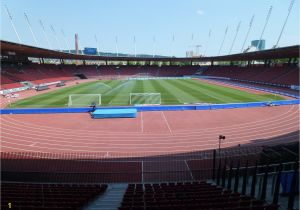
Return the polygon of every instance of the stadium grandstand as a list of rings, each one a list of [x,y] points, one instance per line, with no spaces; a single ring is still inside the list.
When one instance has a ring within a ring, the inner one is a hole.
[[[108,30],[106,23],[98,29],[94,26],[102,18],[88,19],[86,15],[100,7],[105,7],[100,16],[105,18],[105,9],[118,16],[110,19],[120,30],[127,31],[122,24],[124,20],[131,31],[131,13],[137,13],[132,7],[153,15],[145,5],[152,8],[153,4],[143,0],[144,6],[136,1],[124,3],[112,1],[106,5],[96,1],[74,5],[77,17],[66,11],[69,0],[61,3],[62,8],[58,9],[55,1],[45,1],[45,6],[39,7],[40,3],[29,0],[27,5],[13,0],[4,2],[1,17],[5,20],[1,28],[11,28],[11,32],[4,32],[0,41],[1,49],[1,132],[1,209],[36,210],[170,210],[290,210],[299,209],[299,98],[299,55],[300,49],[299,40],[293,41],[293,36],[286,35],[285,30],[298,37],[299,22],[295,22],[294,5],[299,6],[298,0],[266,6],[264,2],[260,6],[269,9],[266,18],[260,14],[253,15],[247,29],[243,28],[242,22],[226,28],[225,33],[219,31],[214,34],[210,29],[208,36],[203,38],[200,45],[193,34],[187,51],[186,58],[182,56],[181,32],[189,29],[171,29],[178,32],[171,36],[170,46],[159,49],[159,35],[152,38],[153,52],[148,51],[148,45],[143,49],[138,36],[133,36],[133,51],[121,52],[122,36],[114,36],[114,43],[106,50],[100,48],[102,41],[95,35],[93,44],[84,36],[85,32],[75,33],[74,50],[71,46],[63,29],[60,37],[52,24],[50,28],[53,37],[48,36],[43,21],[38,19],[39,29],[35,26],[29,12],[44,19],[48,14],[50,19],[57,20],[51,8],[56,8],[58,17],[74,26],[92,29],[97,33]],[[247,9],[235,1],[228,0],[222,11],[214,7],[213,12],[219,26],[224,15],[233,16],[232,10],[242,19],[244,14],[233,10],[234,5],[244,11],[257,8],[246,3]],[[157,9],[157,15],[175,15],[167,9],[173,8],[186,15],[185,25],[193,26],[194,20],[183,11],[188,3],[176,0],[177,4],[161,3],[162,13]],[[254,21],[262,23],[257,46],[245,46],[250,40],[252,30],[257,32],[257,26]],[[156,34],[163,36],[165,21],[160,17]],[[21,33],[27,26],[34,42],[20,41],[28,39]],[[228,33],[233,33],[229,45],[229,53],[222,53],[226,46]],[[275,45],[262,49],[266,42],[263,36],[275,41]],[[18,23],[18,13],[24,10],[25,24]],[[122,5],[127,7],[119,15],[112,9]],[[220,36],[221,42],[216,48],[211,38]],[[40,29],[46,43],[40,44],[39,33],[35,34]],[[272,23],[272,13],[285,13],[283,18],[280,14]],[[195,15],[204,17],[207,13],[199,9]],[[287,12],[279,12],[278,7],[288,7]],[[239,30],[245,30],[246,38],[239,36]],[[208,1],[204,1],[207,10],[213,6]],[[139,11],[134,17],[139,14],[144,21],[149,20]],[[176,13],[175,24],[182,24]],[[243,44],[242,50],[235,48],[239,43]],[[88,4],[91,11],[83,11]],[[278,21],[282,21],[284,26],[278,26]],[[141,48],[141,53],[137,53],[137,46]],[[59,45],[64,42],[66,50]],[[68,22],[69,18],[79,23]],[[12,8],[16,17],[10,14]],[[265,35],[265,31],[275,37]],[[209,17],[208,21],[217,24]]]

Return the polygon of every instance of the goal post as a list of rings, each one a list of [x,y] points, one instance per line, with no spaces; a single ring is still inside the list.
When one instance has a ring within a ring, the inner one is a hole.
[[[130,105],[142,105],[146,104],[159,105],[161,104],[161,94],[159,93],[130,93]]]
[[[68,100],[68,107],[85,107],[93,105],[100,106],[101,104],[101,94],[70,94]]]

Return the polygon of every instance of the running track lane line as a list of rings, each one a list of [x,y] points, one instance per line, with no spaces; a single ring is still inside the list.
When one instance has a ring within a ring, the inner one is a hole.
[[[170,133],[172,134],[172,131],[168,122],[165,116],[163,111],[161,111],[162,115],[163,118],[168,128]]]

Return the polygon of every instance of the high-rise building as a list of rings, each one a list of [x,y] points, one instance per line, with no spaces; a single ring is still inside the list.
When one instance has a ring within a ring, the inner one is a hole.
[[[251,41],[251,46],[255,47],[259,50],[264,50],[265,48],[265,40],[255,40]]]

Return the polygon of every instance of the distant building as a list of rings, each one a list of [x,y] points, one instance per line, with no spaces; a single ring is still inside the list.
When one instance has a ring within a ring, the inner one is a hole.
[[[85,47],[83,52],[84,52],[85,55],[97,55],[98,54],[97,49],[98,48],[93,48]]]
[[[259,51],[262,50],[266,49],[265,48],[265,40],[253,40],[252,42],[251,40],[251,45],[252,47],[256,47]]]
[[[194,51],[186,51],[186,57],[189,58],[195,57],[199,57],[199,53],[198,53]]]

